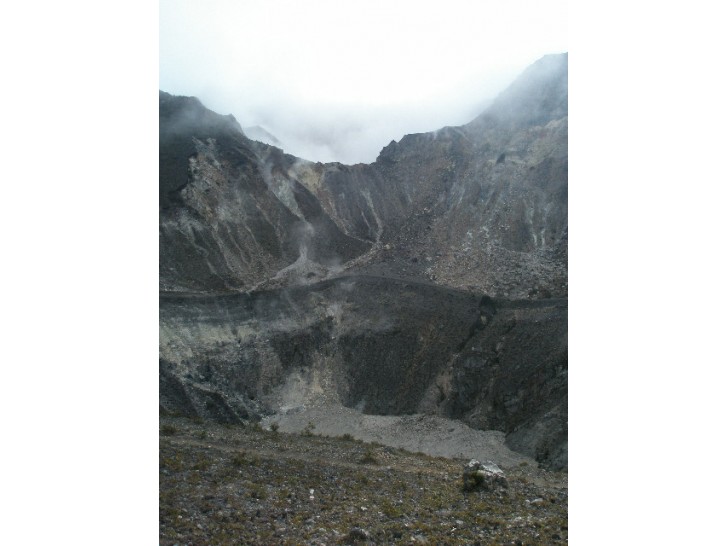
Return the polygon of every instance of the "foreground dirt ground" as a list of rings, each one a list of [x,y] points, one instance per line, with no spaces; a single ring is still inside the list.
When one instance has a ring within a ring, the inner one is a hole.
[[[546,472],[527,462],[505,470],[510,487],[496,491],[463,492],[461,472],[466,460],[433,457],[383,445],[358,441],[349,436],[329,437],[317,435],[314,425],[297,434],[262,430],[258,425],[234,426],[164,416],[160,420],[160,544],[330,545],[335,544],[503,544],[526,545],[568,543],[567,473]]]

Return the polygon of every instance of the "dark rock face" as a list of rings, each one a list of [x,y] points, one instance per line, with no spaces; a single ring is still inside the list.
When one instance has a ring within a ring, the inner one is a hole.
[[[555,452],[566,452],[567,430],[567,372],[568,368],[567,335],[567,301],[555,298],[535,301],[503,301],[498,304],[497,311],[485,327],[473,335],[453,363],[450,384],[452,389],[446,414],[462,420],[474,428],[505,430],[509,447],[542,461],[552,461]]]
[[[403,414],[421,412],[461,419],[474,428],[502,430],[516,435],[512,446],[548,464],[550,454],[566,448],[566,301],[554,299],[516,302],[484,298],[478,294],[425,283],[358,275],[322,281],[316,284],[224,296],[164,294],[160,300],[162,399],[165,409],[227,421],[255,418],[282,408],[293,411],[305,405],[320,402],[336,402],[375,414]],[[221,393],[222,398],[212,400],[209,393]]]
[[[312,164],[245,136],[234,118],[210,112],[195,99],[160,94],[160,404],[166,410],[231,422],[319,400],[334,401],[380,415],[425,412],[461,419],[475,428],[504,430],[510,446],[555,467],[566,467],[567,395],[567,58],[563,55],[546,57],[534,65],[472,123],[427,134],[408,135],[384,148],[373,165]]]
[[[160,287],[164,290],[227,291],[251,288],[297,260],[312,260],[323,268],[348,260],[365,252],[370,244],[345,235],[324,212],[316,198],[301,184],[286,177],[278,166],[296,160],[276,149],[248,140],[232,117],[220,116],[206,109],[195,99],[171,96],[160,92]]]

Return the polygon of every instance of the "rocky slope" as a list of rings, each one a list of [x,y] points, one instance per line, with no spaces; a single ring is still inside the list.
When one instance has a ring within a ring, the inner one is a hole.
[[[547,56],[526,71],[484,114],[465,126],[405,137],[384,148],[373,165],[313,164],[246,137],[235,120],[206,110],[196,99],[160,94],[160,400],[162,409],[231,422],[322,404],[338,404],[376,415],[423,413],[459,419],[476,429],[503,431],[509,446],[552,467],[565,467],[567,428],[567,57]]]
[[[551,545],[568,543],[568,507],[567,474],[545,471],[525,461],[512,467],[505,467],[507,487],[489,491],[464,491],[461,477],[465,460],[439,458],[355,440],[349,436],[325,437],[309,431],[299,434],[264,431],[252,426],[234,426],[162,417],[160,441],[160,545],[178,544],[337,545],[392,544],[508,544]]]

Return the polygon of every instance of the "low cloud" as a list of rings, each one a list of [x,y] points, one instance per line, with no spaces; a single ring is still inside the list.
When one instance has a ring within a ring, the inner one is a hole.
[[[211,0],[204,3],[183,3],[160,0],[160,89],[175,94],[197,96],[206,106],[222,114],[232,113],[243,127],[259,125],[279,139],[285,151],[312,161],[373,162],[382,147],[408,133],[429,131],[470,121],[527,66],[545,54],[566,51],[566,2],[527,1],[514,5],[481,1],[453,0],[437,11],[419,2],[397,1],[385,2],[280,2]]]

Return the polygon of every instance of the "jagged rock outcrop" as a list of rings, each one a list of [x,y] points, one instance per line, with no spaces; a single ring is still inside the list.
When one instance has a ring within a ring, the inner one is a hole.
[[[235,119],[208,111],[197,99],[160,94],[160,403],[163,409],[230,422],[322,400],[381,414],[429,413],[459,419],[475,428],[505,431],[510,446],[556,468],[567,465],[567,268],[568,250],[567,57],[549,55],[530,68],[480,116],[467,125],[406,137],[385,147],[372,165],[313,164],[246,137]]]
[[[283,177],[275,164],[296,160],[277,149],[258,144],[246,138],[234,118],[217,115],[203,107],[196,99],[176,97],[160,92],[160,289],[167,291],[194,291],[221,292],[251,288],[299,260],[306,273],[334,268],[369,249],[370,244],[348,236],[324,213],[318,200],[301,184]]]
[[[313,281],[343,268],[427,279],[455,287],[469,287],[497,296],[517,298],[567,295],[567,55],[545,57],[524,73],[484,114],[465,126],[446,128],[432,133],[408,135],[384,148],[373,165],[313,164],[286,154],[278,149],[246,138],[233,118],[212,113],[195,100],[160,94],[160,282],[163,290],[248,290],[295,263],[298,275],[286,275],[285,284],[307,278]]]

